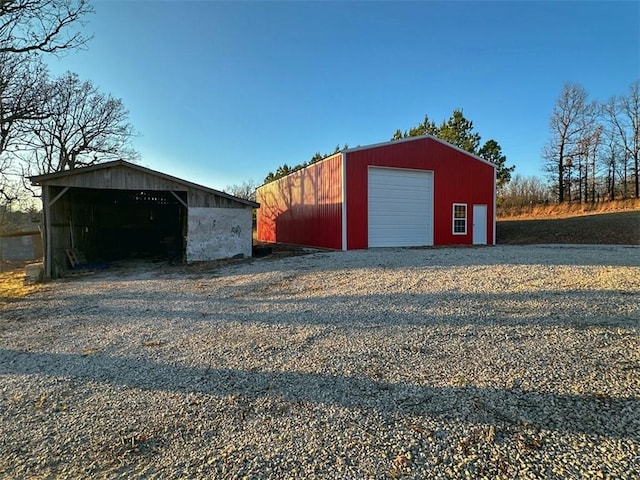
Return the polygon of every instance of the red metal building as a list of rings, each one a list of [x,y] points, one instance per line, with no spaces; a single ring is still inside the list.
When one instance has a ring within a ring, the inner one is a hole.
[[[495,165],[432,136],[421,136],[385,143],[345,150],[257,189],[257,201],[261,205],[257,214],[257,237],[259,241],[286,243],[346,250],[374,247],[479,244],[495,244]]]

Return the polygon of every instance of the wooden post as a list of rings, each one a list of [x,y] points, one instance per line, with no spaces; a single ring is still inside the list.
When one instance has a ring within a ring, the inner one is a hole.
[[[49,198],[50,194],[50,187],[45,185],[42,188],[43,213],[44,219],[44,232],[43,238],[45,255],[44,256],[44,271],[45,279],[50,280],[52,277],[52,258],[51,235],[51,222]]]
[[[44,274],[46,279],[49,280],[52,278],[53,268],[52,249],[51,218],[51,206],[65,194],[69,190],[69,186],[63,188],[53,199],[49,200],[51,193],[51,187],[47,185],[42,185],[42,191],[43,209],[45,229],[45,234],[43,239],[45,243],[44,248],[45,253],[44,266]]]

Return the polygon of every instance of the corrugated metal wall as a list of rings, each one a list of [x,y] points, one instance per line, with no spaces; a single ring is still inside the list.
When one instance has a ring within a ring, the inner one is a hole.
[[[430,170],[434,172],[434,245],[461,244],[472,244],[472,204],[487,204],[487,243],[494,244],[494,228],[492,219],[495,219],[494,202],[495,192],[493,167],[441,142],[427,137],[413,140],[395,142],[376,147],[360,149],[346,153],[347,203],[347,249],[368,248],[367,191],[368,167],[373,166]],[[452,203],[466,203],[468,207],[468,226],[466,235],[452,235]]]
[[[347,249],[368,248],[368,167],[372,166],[433,171],[434,190],[433,245],[473,244],[473,204],[487,205],[487,244],[495,243],[495,175],[493,166],[470,155],[430,137],[423,137],[351,150],[337,155],[257,189],[257,200],[261,205],[257,215],[258,241],[288,243],[340,249],[342,245],[342,155],[345,155]],[[453,234],[453,203],[467,204],[467,231],[465,235]]]
[[[257,202],[261,203],[257,215],[257,240],[265,242],[274,242],[316,246],[325,248],[340,249],[342,245],[342,154],[338,153],[288,176],[257,188]]]

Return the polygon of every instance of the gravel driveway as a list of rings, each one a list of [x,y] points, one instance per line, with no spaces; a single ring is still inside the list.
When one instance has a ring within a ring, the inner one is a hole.
[[[0,305],[0,477],[13,478],[427,478],[640,478],[640,247],[608,246],[503,246],[478,248],[395,249],[345,252],[316,252],[297,257],[251,259],[228,264],[175,267],[147,264],[53,282],[30,298]]]

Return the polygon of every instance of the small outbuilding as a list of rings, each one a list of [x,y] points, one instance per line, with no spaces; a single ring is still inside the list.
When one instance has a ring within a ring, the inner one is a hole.
[[[257,189],[257,200],[261,205],[257,214],[257,240],[265,242],[278,242],[345,250],[379,247],[484,244],[495,244],[495,228],[496,168],[492,163],[432,136],[419,136],[396,141],[344,150]]]
[[[54,278],[81,261],[93,264],[132,258],[153,258],[192,262],[227,258],[238,255],[252,256],[252,212],[259,204],[124,161],[119,160],[77,169],[31,177],[31,184],[42,187],[43,217],[42,225],[45,277]]]

